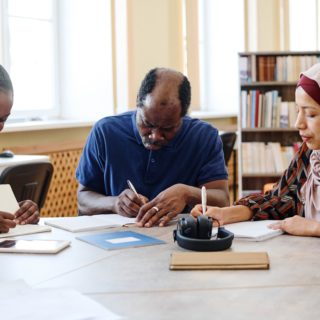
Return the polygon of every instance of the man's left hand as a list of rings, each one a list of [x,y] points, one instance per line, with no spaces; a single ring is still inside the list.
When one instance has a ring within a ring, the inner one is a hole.
[[[37,204],[30,200],[20,201],[19,204],[20,208],[15,212],[15,220],[17,224],[23,224],[21,225],[28,224],[38,224],[40,215],[39,210]]]
[[[151,227],[159,222],[159,226],[165,226],[170,220],[178,215],[185,207],[187,205],[185,197],[185,188],[187,187],[182,184],[177,184],[170,187],[158,194],[153,200],[146,204],[141,207],[137,216],[138,226],[145,227]]]

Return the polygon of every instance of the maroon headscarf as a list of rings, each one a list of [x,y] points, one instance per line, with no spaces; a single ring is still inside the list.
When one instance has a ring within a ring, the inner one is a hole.
[[[314,65],[306,71],[301,73],[300,78],[298,82],[297,87],[301,86],[308,95],[316,102],[320,105],[320,63]]]

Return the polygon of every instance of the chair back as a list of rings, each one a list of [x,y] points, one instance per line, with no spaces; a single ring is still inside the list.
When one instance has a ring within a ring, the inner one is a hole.
[[[10,184],[14,194],[18,202],[25,200],[31,200],[38,204],[39,210],[43,207],[51,180],[53,172],[53,167],[51,163],[47,162],[37,162],[35,163],[22,164],[9,167],[3,170],[0,176],[0,184]]]
[[[220,135],[223,145],[223,149],[225,161],[225,164],[228,165],[228,161],[229,161],[235,144],[237,135],[236,134],[235,132],[225,132],[221,134]]]

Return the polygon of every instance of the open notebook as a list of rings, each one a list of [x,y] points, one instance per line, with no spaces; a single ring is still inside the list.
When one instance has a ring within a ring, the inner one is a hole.
[[[136,218],[129,218],[116,214],[101,214],[103,215],[83,216],[74,217],[52,218],[48,218],[45,222],[45,224],[68,231],[73,232],[77,232],[90,231],[104,229],[112,227],[122,226],[135,223]]]
[[[19,208],[19,205],[17,201],[10,185],[8,184],[0,185],[0,199],[1,197],[0,206],[0,211],[7,212],[14,214]],[[15,228],[11,228],[8,233],[0,233],[0,238],[14,237],[17,236],[31,234],[35,233],[51,231],[51,227],[45,226],[28,224],[26,225],[17,225]]]
[[[230,224],[225,225],[224,228],[234,233],[234,238],[237,239],[251,241],[261,241],[283,234],[283,230],[275,230],[268,228],[269,225],[275,222],[275,220],[263,220],[259,221],[249,221],[241,222]],[[214,228],[212,232],[215,235],[217,231],[217,228]]]

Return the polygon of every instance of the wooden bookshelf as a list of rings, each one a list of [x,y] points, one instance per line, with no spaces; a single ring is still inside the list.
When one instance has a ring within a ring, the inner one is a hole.
[[[298,132],[294,126],[296,116],[295,97],[296,84],[300,73],[320,61],[320,51],[307,51],[305,52],[244,52],[239,54],[240,98],[240,104],[238,120],[238,180],[240,198],[251,191],[256,192],[262,191],[265,184],[278,182],[277,181],[289,163],[289,159],[301,140]]]

